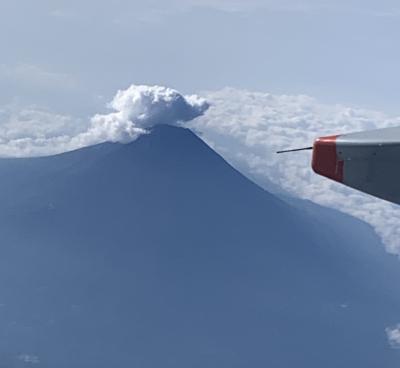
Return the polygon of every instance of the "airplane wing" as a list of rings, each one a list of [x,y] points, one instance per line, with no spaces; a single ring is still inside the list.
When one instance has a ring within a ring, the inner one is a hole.
[[[318,174],[372,195],[395,203],[400,204],[400,127],[396,127],[349,134],[323,137],[319,138],[314,142],[313,149],[312,168]]]

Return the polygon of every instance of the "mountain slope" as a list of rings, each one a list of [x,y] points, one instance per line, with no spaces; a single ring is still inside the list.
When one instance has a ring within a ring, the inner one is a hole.
[[[397,352],[389,348],[384,329],[400,320],[400,291],[396,281],[400,275],[394,260],[376,248],[360,246],[334,225],[286,203],[261,189],[232,168],[189,130],[161,125],[131,144],[104,144],[46,158],[0,160],[0,229],[2,236],[0,255],[0,367],[21,367],[33,364],[38,367],[219,367],[397,367],[400,360]]]

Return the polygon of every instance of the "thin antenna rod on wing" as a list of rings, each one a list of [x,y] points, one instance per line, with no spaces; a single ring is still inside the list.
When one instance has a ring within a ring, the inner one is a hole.
[[[276,153],[278,154],[292,152],[303,151],[307,150],[311,150],[314,148],[312,147],[304,147],[306,148],[293,149],[287,150],[277,151]]]

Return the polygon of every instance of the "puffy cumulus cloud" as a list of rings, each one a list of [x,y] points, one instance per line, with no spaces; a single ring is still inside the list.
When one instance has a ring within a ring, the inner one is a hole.
[[[175,90],[169,88],[156,86],[142,86],[132,85],[128,89],[118,91],[108,107],[113,110],[108,114],[97,114],[86,122],[82,120],[33,108],[24,109],[6,108],[0,110],[0,156],[7,157],[22,157],[48,155],[67,151],[107,141],[127,143],[148,132],[149,128],[159,124],[166,124],[175,125],[187,122],[203,114],[210,107],[204,99],[194,95],[184,96]]]
[[[189,121],[203,114],[209,107],[208,103],[203,99],[196,96],[183,96],[175,90],[169,88],[156,86],[151,87],[147,86],[140,86],[132,85],[128,89],[118,91],[112,102],[108,106],[116,111],[105,115],[95,115],[92,119],[92,123],[90,129],[96,136],[101,136],[108,140],[115,141],[127,142],[135,138],[153,126],[166,123],[173,125]]]
[[[390,328],[386,328],[386,333],[390,346],[395,349],[400,349],[400,325],[395,326],[397,327]]]
[[[9,141],[21,139],[28,137],[35,139],[56,137],[62,135],[75,135],[81,130],[85,128],[82,121],[64,115],[51,113],[45,110],[33,107],[23,108],[23,109],[11,106],[0,109],[0,138],[4,141]]]
[[[85,124],[84,121],[60,114],[56,114],[36,107],[21,108],[13,106],[8,106],[0,109],[0,156],[5,157],[19,157],[38,156],[58,153],[70,150],[75,148],[82,147],[76,140],[87,129],[89,124]]]
[[[310,146],[315,138],[319,136],[400,125],[400,118],[391,118],[382,113],[336,105],[324,105],[307,96],[299,95],[294,96],[252,92],[227,88],[219,91],[206,94],[207,100],[211,102],[212,106],[206,115],[188,124],[197,132],[217,151],[231,163],[266,188],[279,187],[284,191],[298,197],[311,200],[319,204],[334,208],[355,216],[371,224],[382,238],[390,252],[400,253],[400,207],[375,198],[316,175],[310,168],[311,155],[310,151],[281,155],[276,155],[276,150],[283,149]]]

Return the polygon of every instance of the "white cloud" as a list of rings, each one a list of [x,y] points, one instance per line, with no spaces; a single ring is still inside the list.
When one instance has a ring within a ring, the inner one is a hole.
[[[395,349],[400,349],[400,325],[395,326],[397,327],[391,328],[386,328],[386,333],[390,346]]]
[[[166,87],[154,86],[153,87],[132,85],[128,89],[118,91],[109,107],[116,111],[105,115],[96,115],[92,118],[91,125],[87,133],[103,140],[107,140],[125,142],[129,142],[153,126],[165,123],[173,125],[183,122],[189,121],[201,115],[208,109],[209,105],[205,100],[195,96],[183,96],[175,90]]]
[[[203,114],[210,107],[205,100],[195,96],[184,96],[172,89],[164,87],[154,86],[153,87],[132,85],[128,89],[119,91],[109,105],[113,111],[108,114],[98,114],[92,117],[88,123],[67,116],[51,113],[33,108],[16,111],[10,108],[0,110],[0,156],[7,157],[19,157],[48,155],[62,152],[107,141],[127,143],[136,139],[139,135],[147,133],[148,129],[158,124],[167,123],[171,125],[189,121]]]
[[[313,173],[310,166],[311,152],[302,152],[277,156],[276,151],[280,149],[310,146],[315,138],[319,136],[391,126],[400,125],[400,118],[390,118],[383,113],[351,108],[338,105],[324,105],[307,96],[300,95],[294,96],[252,92],[227,88],[223,90],[206,94],[207,100],[211,102],[212,106],[206,115],[188,124],[196,131],[213,147],[232,164],[267,188],[271,182],[290,194],[351,214],[371,224],[382,238],[390,252],[400,253],[400,207],[391,204],[345,187]]]
[[[84,129],[83,122],[64,115],[51,113],[47,111],[33,106],[21,109],[12,106],[8,106],[0,110],[0,139],[4,141],[9,141],[27,138],[27,137],[36,139],[56,137],[62,135],[76,135],[80,130]]]

